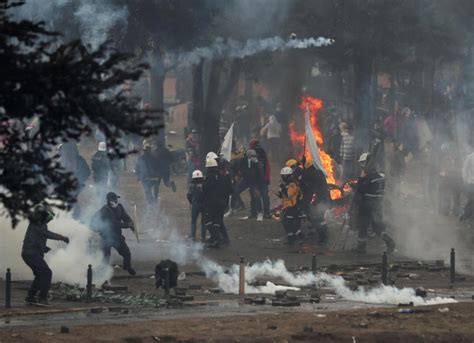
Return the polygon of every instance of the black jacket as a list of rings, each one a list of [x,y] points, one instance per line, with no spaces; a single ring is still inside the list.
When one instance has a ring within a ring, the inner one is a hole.
[[[202,207],[203,205],[204,200],[203,189],[203,184],[201,183],[197,183],[191,182],[189,188],[187,195],[188,201],[194,206]]]
[[[310,167],[303,170],[301,179],[300,183],[300,187],[303,194],[304,199],[311,200],[313,194],[316,194],[317,202],[328,202],[330,198],[329,197],[329,192],[327,182],[324,174],[321,170],[317,169],[313,166]]]
[[[114,209],[107,204],[102,207],[99,211],[95,213],[91,220],[91,224],[90,225],[92,230],[99,232],[104,242],[111,244],[124,240],[122,233],[122,228],[129,228],[133,222],[129,215],[126,212],[121,204],[118,204],[118,207]]]
[[[136,173],[138,180],[143,181],[151,178],[155,178],[159,176],[158,172],[156,168],[156,164],[157,164],[155,156],[149,151],[145,151],[142,156],[139,157],[136,166]]]
[[[232,193],[231,181],[229,176],[225,176],[216,168],[211,168],[207,171],[203,186],[203,204],[205,209],[221,209],[227,206],[229,197]]]
[[[50,231],[49,231],[46,223],[42,224],[30,221],[29,225],[28,225],[23,243],[22,252],[24,254],[38,254],[42,256],[49,250],[46,245],[47,239],[58,240],[62,240],[63,236]]]
[[[358,179],[356,191],[356,196],[358,200],[361,209],[367,209],[369,210],[381,206],[385,190],[385,177],[376,171],[373,171]]]
[[[110,161],[108,157],[106,152],[102,151],[97,151],[93,156],[91,166],[93,173],[93,178],[95,183],[102,182],[106,182],[108,179],[110,169],[111,171],[110,165]]]
[[[239,169],[243,179],[251,186],[262,184],[264,183],[264,170],[262,165],[259,161],[253,162],[249,162],[248,158],[242,158],[239,162],[240,165]]]

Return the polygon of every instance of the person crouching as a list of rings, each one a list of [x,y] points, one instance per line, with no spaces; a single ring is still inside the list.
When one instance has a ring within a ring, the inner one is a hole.
[[[91,221],[91,229],[100,233],[101,239],[101,247],[105,261],[108,265],[110,258],[111,250],[112,246],[123,258],[123,269],[129,272],[130,276],[137,274],[131,265],[131,255],[129,247],[126,243],[125,238],[122,234],[122,229],[129,228],[133,231],[136,229],[134,223],[123,207],[119,202],[119,196],[111,191],[106,197],[107,199],[107,204],[102,207],[99,211],[94,214]]]

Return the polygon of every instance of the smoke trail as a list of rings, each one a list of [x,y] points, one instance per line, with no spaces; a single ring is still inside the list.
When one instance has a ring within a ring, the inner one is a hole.
[[[178,61],[178,63],[191,65],[199,63],[201,59],[232,58],[242,58],[266,51],[272,52],[277,51],[282,51],[290,49],[304,49],[312,47],[318,47],[327,46],[333,44],[334,40],[321,37],[317,38],[294,39],[290,39],[286,41],[282,38],[277,36],[276,37],[261,39],[250,39],[245,42],[241,42],[231,39],[224,40],[223,38],[219,38],[211,45],[207,47],[199,47],[190,52],[181,54],[171,58]]]
[[[246,293],[273,293],[271,287],[272,283],[259,287],[248,285],[258,277],[262,276],[277,277],[281,278],[289,285],[298,287],[311,286],[327,286],[332,289],[335,293],[345,299],[353,301],[380,304],[392,304],[407,303],[412,302],[416,305],[429,305],[458,302],[455,299],[437,297],[430,299],[425,299],[415,295],[415,290],[411,288],[407,288],[399,289],[395,287],[382,285],[376,288],[368,290],[362,288],[355,291],[350,290],[345,284],[345,280],[339,276],[334,276],[324,273],[319,273],[315,275],[310,272],[294,274],[288,271],[282,259],[275,262],[267,260],[262,263],[257,263],[251,266],[246,266]],[[229,293],[238,293],[239,285],[239,266],[234,264],[226,274],[221,266],[209,260],[202,260],[202,267],[208,277],[213,279],[218,283],[220,288]]]

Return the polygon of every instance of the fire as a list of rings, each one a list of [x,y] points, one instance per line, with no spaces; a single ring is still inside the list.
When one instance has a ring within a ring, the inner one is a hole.
[[[333,169],[333,163],[331,158],[322,148],[324,142],[322,134],[318,126],[317,120],[318,114],[324,106],[322,100],[308,96],[304,96],[301,100],[299,107],[302,111],[303,121],[308,107],[310,114],[310,120],[312,132],[318,146],[319,155],[326,175],[326,181],[330,184],[336,184]],[[301,132],[296,129],[296,121],[294,117],[293,119],[289,124],[289,133],[292,144],[298,150],[297,153],[301,154],[305,146],[305,137],[304,126]],[[331,198],[336,199],[340,197],[340,190],[335,189],[331,191]],[[306,160],[311,160],[309,149],[305,149],[304,153]]]

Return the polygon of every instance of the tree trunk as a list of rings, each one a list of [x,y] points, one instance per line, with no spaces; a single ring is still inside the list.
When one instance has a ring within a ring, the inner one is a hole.
[[[164,86],[165,74],[164,67],[162,63],[160,57],[155,59],[156,62],[151,66],[150,73],[150,78],[151,86],[150,84],[151,92],[150,97],[152,110],[160,111],[164,109]],[[165,143],[165,131],[166,133],[165,126],[159,130],[156,139],[158,143]]]
[[[354,98],[355,105],[354,122],[355,146],[358,151],[367,151],[370,139],[370,129],[374,120],[375,98],[373,95],[372,82],[373,84],[373,62],[371,57],[362,55],[354,60]]]

